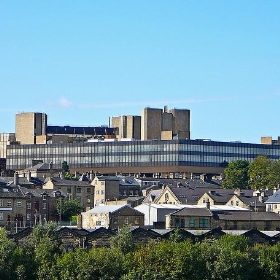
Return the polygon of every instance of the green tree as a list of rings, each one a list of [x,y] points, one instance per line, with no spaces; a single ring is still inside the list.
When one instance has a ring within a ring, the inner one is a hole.
[[[249,173],[249,183],[252,189],[259,190],[268,187],[271,180],[269,173],[270,173],[272,161],[268,158],[265,156],[259,156],[256,158],[250,163],[249,168],[248,175]]]
[[[225,179],[223,184],[223,188],[230,189],[238,188],[243,189],[248,188],[249,175],[248,174],[249,166],[249,162],[245,160],[237,160],[229,163],[228,167],[224,169],[226,170],[224,171],[225,175]]]
[[[73,200],[69,199],[59,199],[58,201],[57,199],[55,206],[57,214],[60,215],[61,213],[61,217],[63,221],[70,221],[71,217],[81,213],[82,209],[82,208],[78,200],[74,199]]]
[[[280,160],[276,160],[278,161],[271,161],[271,163],[269,167],[267,168],[269,169],[268,172],[268,188],[273,189],[274,187],[278,187],[280,183]]]
[[[68,161],[63,161],[62,163],[62,167],[63,173],[68,173],[70,170],[69,166],[67,162]]]
[[[132,234],[130,226],[126,226],[122,228],[119,231],[116,236],[111,237],[110,242],[110,244],[112,248],[119,248],[123,254],[125,254],[129,252],[134,250],[136,247],[136,243]]]
[[[184,240],[184,238],[179,228],[175,228],[171,234],[170,234],[169,239],[171,242],[180,243],[178,242],[183,242]]]
[[[6,229],[1,228],[0,231],[0,279],[15,279],[15,275],[16,265],[15,260],[16,262],[15,253],[16,245],[12,240],[8,238]]]
[[[21,261],[22,266],[19,267],[17,273],[21,275],[22,279],[53,279],[56,271],[55,266],[56,262],[56,258],[62,253],[61,246],[61,241],[59,237],[57,232],[57,228],[56,224],[52,223],[48,223],[47,225],[43,225],[39,224],[33,229],[31,233],[26,239],[21,247],[19,248],[18,257]]]

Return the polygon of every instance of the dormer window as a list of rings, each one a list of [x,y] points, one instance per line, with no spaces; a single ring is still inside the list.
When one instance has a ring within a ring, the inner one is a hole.
[[[45,194],[44,193],[42,197],[44,201],[45,200],[47,199],[47,195]]]

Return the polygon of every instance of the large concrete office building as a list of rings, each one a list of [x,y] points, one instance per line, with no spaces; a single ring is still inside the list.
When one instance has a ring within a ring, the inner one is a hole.
[[[173,109],[168,111],[167,106],[165,106],[163,110],[159,109],[151,108],[147,107],[142,110],[141,125],[141,139],[144,140],[156,139],[161,140],[184,139],[190,139],[190,110],[184,109]]]
[[[142,111],[142,116],[126,116],[112,117],[112,127],[116,129],[116,134],[118,139],[127,138],[131,138],[139,140],[151,140],[155,139],[160,140],[185,139],[190,139],[190,110],[184,109],[173,109],[168,111],[167,105],[162,109],[145,107]]]
[[[111,138],[115,138],[115,129],[106,126],[96,127],[90,127],[56,126],[49,126],[47,123],[47,115],[44,113],[30,112],[32,113],[22,113],[16,114],[16,129],[15,134],[16,140],[20,145],[29,144],[46,144],[65,143],[81,141],[84,141],[92,138],[97,139]]]
[[[228,163],[238,159],[251,161],[259,155],[263,155],[275,160],[280,159],[280,145],[254,144],[230,142],[223,142],[196,140],[153,140],[139,141],[134,141],[115,141],[81,142],[62,144],[49,144],[11,145],[7,146],[7,157],[6,159],[7,169],[14,170],[21,170],[31,166],[38,161],[45,162],[53,162],[53,168],[60,168],[63,161],[66,160],[70,167],[71,171],[88,172],[92,171],[97,173],[110,174],[120,173],[125,174],[151,174],[155,177],[164,177],[173,176],[177,174],[188,177],[189,174],[221,174]]]
[[[136,139],[140,140],[141,138],[141,117],[139,116],[121,116],[117,117],[112,117],[112,127],[117,129],[115,131],[117,139],[121,139],[126,138]]]
[[[46,135],[47,119],[47,115],[44,113],[31,112],[29,113],[22,113],[16,114],[16,125],[15,129],[16,139],[20,144],[36,144],[36,138],[37,136]]]

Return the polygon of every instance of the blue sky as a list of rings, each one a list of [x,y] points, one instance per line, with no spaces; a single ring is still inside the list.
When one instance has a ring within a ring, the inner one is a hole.
[[[0,132],[15,132],[15,113],[35,111],[48,113],[49,125],[97,126],[108,124],[110,116],[131,115],[141,115],[141,110],[145,107],[163,108],[165,104],[170,108],[191,109],[191,139],[204,138],[221,141],[237,141],[259,143],[261,136],[271,136],[275,139],[280,135],[278,113],[280,102],[280,1],[237,0],[231,1],[131,1],[16,1],[0,0],[0,7]]]

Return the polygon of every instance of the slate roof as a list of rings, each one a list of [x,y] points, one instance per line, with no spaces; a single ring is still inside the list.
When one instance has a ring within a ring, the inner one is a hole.
[[[59,177],[54,177],[50,178],[49,176],[45,181],[46,183],[49,179],[55,186],[76,186],[85,187],[89,187],[91,186],[89,182],[85,181],[74,180],[61,178]]]
[[[46,194],[50,196],[51,197],[55,197],[55,192],[56,194],[57,190],[47,189],[37,189],[39,188],[34,189],[30,189],[22,187],[19,187],[20,191],[25,195],[28,193],[30,193],[34,196],[36,197],[40,197],[44,194]],[[61,189],[59,191],[63,197],[67,197],[66,196]]]
[[[193,208],[185,207],[172,213],[169,215],[184,216],[204,216],[211,217],[213,215],[211,211],[209,209],[205,208]]]
[[[265,203],[280,203],[280,190],[278,190],[268,199],[267,199]]]
[[[250,206],[265,207],[265,203],[264,203],[260,201],[259,201],[258,197],[250,197],[242,196],[238,196],[239,199],[245,204]]]
[[[94,214],[109,213],[113,213],[123,208],[128,207],[134,211],[138,212],[139,214],[144,215],[143,213],[133,208],[126,204],[124,205],[101,205],[93,208],[86,212],[82,212],[88,214]]]
[[[155,190],[151,190],[144,199],[143,202],[143,203],[147,203],[155,201],[161,194],[163,190],[162,189],[159,189]]]
[[[241,221],[245,220],[248,221],[248,220],[255,221],[265,221],[263,220],[270,221],[280,221],[280,216],[277,214],[273,212],[264,212],[240,211],[228,211],[218,212],[218,211],[214,213],[214,218],[220,220],[232,220],[232,221],[236,220]]]

